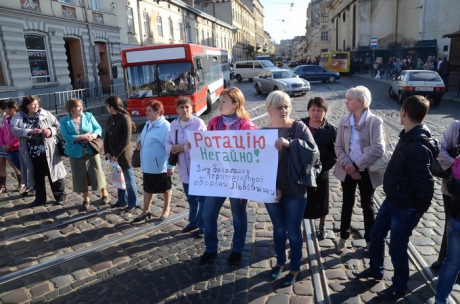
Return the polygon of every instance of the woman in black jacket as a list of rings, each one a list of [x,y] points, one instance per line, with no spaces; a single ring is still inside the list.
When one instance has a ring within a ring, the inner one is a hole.
[[[320,97],[311,98],[307,107],[310,116],[302,119],[302,120],[308,127],[314,138],[320,152],[320,160],[322,165],[322,169],[319,175],[316,179],[317,187],[308,187],[307,191],[308,203],[304,213],[304,219],[315,219],[320,218],[319,229],[320,238],[327,238],[327,232],[325,229],[325,218],[329,211],[329,170],[333,167],[336,162],[337,158],[335,154],[334,145],[337,133],[337,128],[328,122],[325,117],[327,112],[327,105],[325,100]]]

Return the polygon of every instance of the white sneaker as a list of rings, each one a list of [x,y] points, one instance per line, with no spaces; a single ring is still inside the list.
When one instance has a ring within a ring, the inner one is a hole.
[[[339,253],[343,253],[347,246],[347,240],[343,239],[340,239],[337,245],[337,252]]]

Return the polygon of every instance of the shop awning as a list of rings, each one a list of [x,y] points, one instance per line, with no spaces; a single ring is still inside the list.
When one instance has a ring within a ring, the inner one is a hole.
[[[460,31],[459,31],[452,33],[443,35],[442,38],[449,38],[456,37],[460,36]]]

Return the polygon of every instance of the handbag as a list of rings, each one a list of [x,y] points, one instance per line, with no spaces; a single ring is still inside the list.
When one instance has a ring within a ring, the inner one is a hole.
[[[389,138],[388,133],[386,129],[385,125],[383,122],[383,127],[385,143],[385,149],[383,155],[367,168],[369,172],[378,173],[384,173],[392,156],[394,151],[394,147],[391,142]],[[366,155],[371,150],[370,146],[363,148],[363,151]]]
[[[168,162],[171,166],[175,166],[177,164],[179,156],[179,153],[175,154],[174,154],[170,152],[170,154],[168,158]],[[178,131],[176,128],[175,133],[175,144],[178,144],[177,139],[178,135]]]
[[[91,146],[96,153],[100,153],[103,152],[104,148],[103,141],[99,138],[95,138],[97,139],[92,139],[89,141],[88,142],[89,146]]]
[[[141,167],[140,152],[140,150],[137,150],[137,149],[133,151],[132,161],[132,165],[134,168],[138,168]]]
[[[57,136],[56,134],[56,145],[59,152],[61,156],[68,157],[67,153],[66,155],[65,152],[66,143],[65,141],[61,136],[59,133]]]

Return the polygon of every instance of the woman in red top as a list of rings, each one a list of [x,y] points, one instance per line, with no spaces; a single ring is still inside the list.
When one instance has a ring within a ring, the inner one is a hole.
[[[237,88],[231,88],[229,89],[224,89],[220,95],[219,115],[211,119],[208,125],[207,131],[218,130],[257,130],[258,128],[254,123],[249,120],[249,113],[244,109],[245,99],[241,91]],[[205,244],[206,248],[204,253],[201,257],[201,263],[206,264],[215,258],[217,254],[218,243],[217,220],[220,210],[227,197],[218,197],[206,196],[204,204],[203,213]],[[234,232],[232,246],[232,251],[228,260],[229,265],[234,265],[238,263],[241,258],[241,253],[244,247],[247,228],[246,199],[236,198],[229,198],[230,202],[233,221]]]

